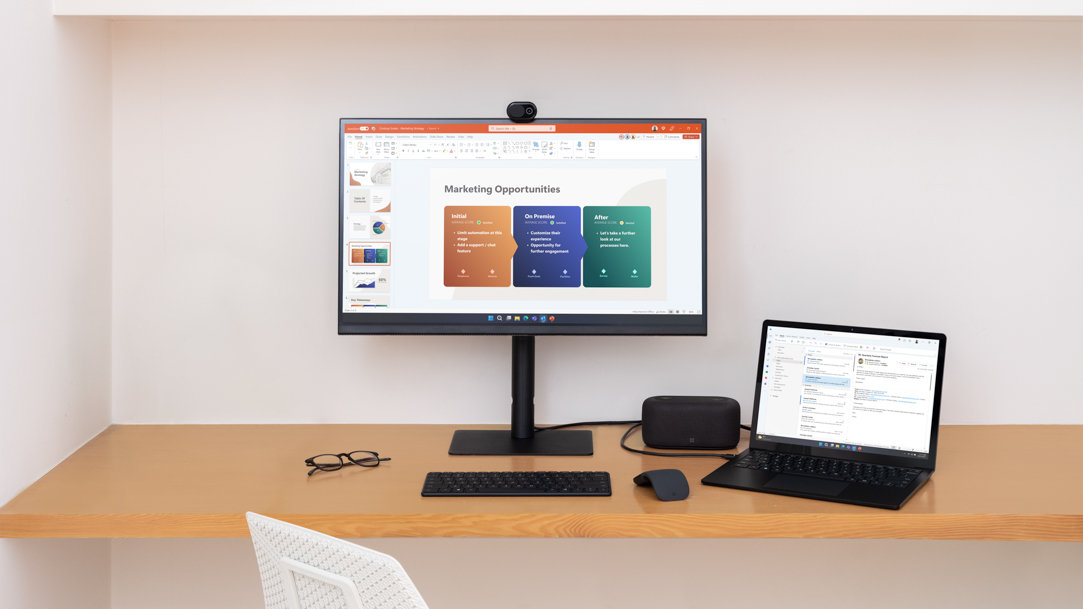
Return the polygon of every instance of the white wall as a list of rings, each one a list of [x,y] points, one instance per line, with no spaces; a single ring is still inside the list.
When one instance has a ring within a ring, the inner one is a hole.
[[[110,59],[108,26],[102,22],[54,21],[48,1],[6,3],[0,28],[0,168],[0,276],[2,287],[0,310],[0,505],[6,502],[107,425],[110,418]],[[102,609],[109,606],[109,547],[106,541],[0,539],[0,606],[27,609],[67,607]],[[63,573],[64,587],[52,581]]]
[[[768,317],[943,331],[949,336],[943,423],[1083,423],[1070,379],[1083,363],[1083,327],[1071,321],[1083,307],[1081,224],[1083,217],[1083,59],[1080,20],[801,19],[599,20],[525,19],[347,20],[125,22],[114,26],[115,147],[113,417],[119,422],[507,422],[509,340],[505,338],[339,337],[335,334],[336,119],[342,116],[498,116],[509,99],[534,99],[543,116],[704,116],[709,119],[710,325],[708,338],[541,338],[538,343],[538,419],[545,422],[634,417],[644,396],[666,393],[731,395],[750,412],[759,322]]]

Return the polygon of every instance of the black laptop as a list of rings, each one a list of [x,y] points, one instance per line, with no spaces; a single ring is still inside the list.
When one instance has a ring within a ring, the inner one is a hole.
[[[946,337],[942,334],[767,320],[763,324],[749,449],[702,479],[703,484],[898,510],[931,476],[935,464]]]

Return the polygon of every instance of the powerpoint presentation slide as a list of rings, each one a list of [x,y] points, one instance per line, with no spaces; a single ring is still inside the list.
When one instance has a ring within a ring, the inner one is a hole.
[[[350,217],[349,222],[349,226],[351,238],[356,239],[362,239],[385,240],[390,238],[390,227],[388,217],[383,215],[361,214],[355,214]]]
[[[391,169],[391,162],[377,162],[373,163],[357,162],[353,162],[349,164],[349,186],[390,186],[392,182]]]
[[[352,188],[348,190],[349,211],[352,213],[359,213],[390,212],[391,208],[390,189],[384,188]]]
[[[584,236],[587,246],[586,254],[583,259],[583,284],[587,287],[620,288],[645,287],[651,286],[651,219],[650,206],[585,206],[583,210]]]
[[[587,246],[581,232],[581,208],[577,206],[518,206],[513,209],[513,233],[517,248],[513,257],[513,283],[515,287],[579,287],[581,262]]]
[[[389,256],[390,243],[366,242],[353,243],[349,243],[350,261],[350,266],[363,265],[379,265],[386,266],[390,265]]]
[[[474,301],[498,298],[511,301],[559,300],[564,302],[661,301],[668,297],[670,245],[683,255],[698,255],[698,251],[670,243],[667,169],[650,167],[634,168],[607,168],[497,169],[481,167],[439,168],[429,170],[429,207],[431,216],[445,221],[429,223],[430,242],[445,246],[429,248],[429,299]]]
[[[511,229],[511,208],[507,206],[449,206],[444,209],[444,285],[451,287],[505,287],[511,285],[511,260],[516,248]]]
[[[347,306],[349,311],[360,310],[366,308],[385,308],[389,306],[390,299],[388,295],[373,294],[371,295],[366,294],[358,295],[351,294],[346,297]]]
[[[377,292],[388,292],[390,287],[390,268],[363,268],[361,269],[349,269],[349,285],[353,290],[357,290]]]

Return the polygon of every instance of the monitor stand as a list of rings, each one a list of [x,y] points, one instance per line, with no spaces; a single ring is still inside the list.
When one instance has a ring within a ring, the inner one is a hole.
[[[512,336],[512,430],[456,430],[448,453],[454,455],[593,455],[592,431],[586,430],[558,430],[534,432],[534,358],[535,336]]]

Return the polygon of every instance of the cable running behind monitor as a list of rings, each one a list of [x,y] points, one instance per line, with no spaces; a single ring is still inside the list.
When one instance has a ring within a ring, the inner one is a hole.
[[[534,432],[534,340],[539,335],[706,335],[706,121],[702,119],[557,119],[520,125],[504,119],[354,119],[340,119],[338,332],[342,334],[455,334],[512,336],[512,430],[457,430],[450,451],[454,454],[592,454],[592,442],[589,430]]]

